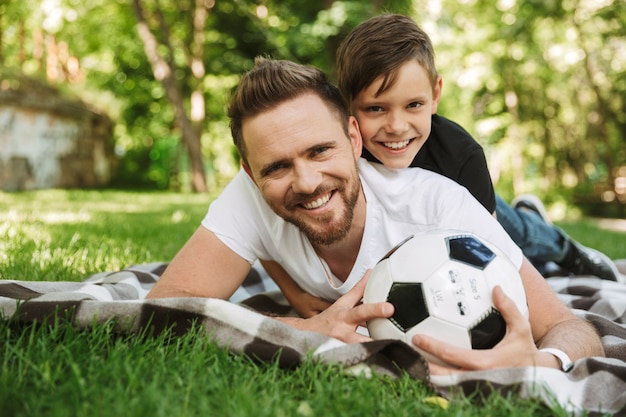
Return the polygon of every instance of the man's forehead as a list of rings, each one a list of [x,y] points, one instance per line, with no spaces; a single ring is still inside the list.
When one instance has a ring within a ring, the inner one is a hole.
[[[306,94],[284,102],[264,112],[243,121],[243,137],[247,148],[250,154],[249,159],[257,152],[264,152],[271,148],[274,153],[284,154],[297,153],[310,148],[317,142],[325,142],[332,140],[347,139],[343,126],[338,115],[332,113],[328,106],[318,97],[313,94]]]

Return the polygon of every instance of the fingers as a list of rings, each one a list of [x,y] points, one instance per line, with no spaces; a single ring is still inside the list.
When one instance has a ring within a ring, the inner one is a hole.
[[[393,305],[385,302],[380,303],[362,304],[355,307],[342,309],[338,314],[337,318],[334,321],[333,331],[344,333],[340,335],[338,333],[334,336],[344,341],[350,343],[362,342],[372,340],[371,338],[358,333],[356,330],[358,326],[366,326],[367,321],[377,318],[390,317],[393,313]],[[336,306],[333,306],[321,314],[334,310]]]
[[[432,373],[445,373],[460,370],[457,368],[473,369],[477,369],[477,361],[481,359],[475,355],[476,351],[457,347],[426,335],[420,334],[415,334],[412,339],[412,343],[421,350],[430,354],[445,363],[450,364],[450,367],[441,366],[431,362],[428,363]]]
[[[485,350],[476,350],[461,348],[444,342],[433,337],[421,334],[416,335],[411,339],[417,348],[429,354],[450,365],[449,367],[432,364],[431,373],[436,374],[462,372],[466,370],[486,369],[509,366],[524,366],[533,361],[532,354],[535,348],[530,328],[530,324],[518,309],[512,299],[507,296],[501,288],[498,286],[494,288],[492,296],[494,305],[500,312],[506,323],[507,329],[505,336],[494,348]]]
[[[501,313],[503,317],[507,322],[511,319],[516,319],[516,312],[521,316],[516,306],[512,300],[506,295],[500,286],[495,286],[492,293],[492,297],[493,303],[497,310]]]
[[[352,323],[361,324],[376,318],[387,318],[392,316],[394,311],[393,304],[386,302],[380,302],[376,303],[363,304],[354,308],[349,311],[350,318],[349,319]]]
[[[387,318],[393,315],[394,309],[392,304],[385,302],[366,304],[361,304],[362,298],[370,273],[369,269],[362,279],[350,290],[332,304],[328,303],[320,313],[304,320],[298,323],[301,329],[311,330],[323,333],[349,343],[364,342],[372,339],[356,332],[357,327],[375,318]]]
[[[351,307],[356,305],[362,300],[366,285],[370,274],[370,270],[368,270],[362,279],[355,284],[354,287],[341,297],[335,301],[334,305],[343,306],[349,306]]]
[[[495,286],[492,295],[493,304],[505,320],[507,327],[507,332],[516,332],[521,331],[525,332],[527,328],[530,329],[530,324],[526,318],[522,314],[517,307],[517,306],[511,298],[507,296],[500,286]]]

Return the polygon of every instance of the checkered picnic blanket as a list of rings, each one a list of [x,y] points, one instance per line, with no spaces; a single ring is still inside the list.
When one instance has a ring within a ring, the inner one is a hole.
[[[555,369],[530,367],[468,372],[451,376],[429,376],[427,365],[421,356],[406,344],[388,339],[349,345],[318,333],[297,330],[269,317],[266,313],[287,315],[294,314],[268,277],[252,274],[230,301],[198,298],[177,298],[150,300],[143,299],[165,268],[165,263],[151,263],[133,266],[120,271],[95,274],[80,282],[50,282],[7,280],[0,281],[0,318],[25,323],[45,323],[53,317],[83,328],[114,320],[117,331],[123,333],[138,332],[148,327],[158,332],[169,328],[175,334],[182,334],[198,323],[204,326],[215,343],[235,353],[248,355],[260,361],[278,361],[281,367],[292,368],[307,360],[340,365],[349,372],[364,374],[372,372],[397,377],[406,371],[411,377],[424,381],[443,396],[450,398],[460,393],[471,394],[479,391],[485,394],[500,390],[538,399],[550,406],[559,404],[574,413],[626,415],[626,285],[588,277],[562,278],[549,278],[548,282],[570,308],[594,325],[602,337],[607,358],[587,358],[577,361],[573,370],[566,374]],[[616,261],[622,274],[626,275],[626,260]]]

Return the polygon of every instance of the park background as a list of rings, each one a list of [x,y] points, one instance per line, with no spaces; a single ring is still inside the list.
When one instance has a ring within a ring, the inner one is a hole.
[[[4,176],[13,174],[4,157],[14,146],[29,152],[29,124],[6,145],[10,125],[27,103],[30,120],[53,120],[33,117],[33,109],[43,109],[61,120],[98,118],[110,157],[110,178],[96,187],[76,185],[76,189],[24,187],[0,191],[0,279],[78,282],[95,273],[119,270],[138,263],[170,260],[200,223],[211,200],[239,168],[224,113],[228,94],[259,53],[320,66],[333,77],[335,48],[352,27],[368,17],[386,11],[408,13],[432,36],[445,89],[439,113],[460,123],[484,145],[498,192],[507,198],[532,190],[549,203],[552,216],[568,215],[556,223],[572,237],[614,259],[626,258],[625,232],[617,230],[626,220],[614,219],[606,226],[586,216],[570,221],[571,214],[625,217],[626,45],[626,14],[623,0],[378,1],[116,0],[0,0],[0,190]],[[384,377],[357,378],[333,366],[308,361],[295,369],[281,370],[279,362],[265,363],[218,348],[200,328],[183,336],[116,333],[113,322],[78,330],[59,314],[49,326],[25,325],[0,319],[0,415],[15,416],[242,416],[451,416],[570,416],[562,407],[549,407],[534,399],[524,399],[507,391],[484,398],[457,398],[449,403],[422,383],[405,377],[395,380]],[[53,129],[42,138],[54,143],[36,155],[44,157],[63,144],[62,134],[80,129]],[[21,165],[26,173],[41,169],[43,160]],[[87,172],[77,172],[74,179],[88,182]],[[91,158],[84,148],[78,154]]]
[[[621,0],[388,0],[365,1],[233,0],[1,0],[0,5],[0,92],[12,90],[22,95],[45,89],[70,100],[81,100],[86,106],[111,121],[109,141],[111,172],[103,186],[110,188],[147,189],[210,193],[217,191],[235,174],[239,166],[224,113],[228,97],[241,74],[252,67],[255,55],[264,54],[314,65],[326,70],[334,82],[334,53],[340,41],[359,21],[387,11],[410,15],[432,38],[444,87],[439,113],[463,125],[484,147],[496,189],[506,199],[528,191],[539,195],[549,206],[554,219],[573,212],[596,216],[626,218],[626,6]]]

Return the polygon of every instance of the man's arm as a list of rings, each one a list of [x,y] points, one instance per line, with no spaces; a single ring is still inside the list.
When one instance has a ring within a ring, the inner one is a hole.
[[[584,357],[597,356],[604,356],[604,350],[599,336],[589,323],[575,316],[570,309],[561,302],[552,289],[541,275],[525,257],[520,271],[525,287],[529,310],[529,320],[532,330],[533,338],[539,348],[555,348],[565,351],[573,361]],[[553,362],[553,357],[549,356],[550,362]]]
[[[201,225],[170,263],[168,267],[149,293],[146,298],[181,297],[206,297],[228,299],[242,283],[251,267],[249,263],[225,245],[215,234]]]

